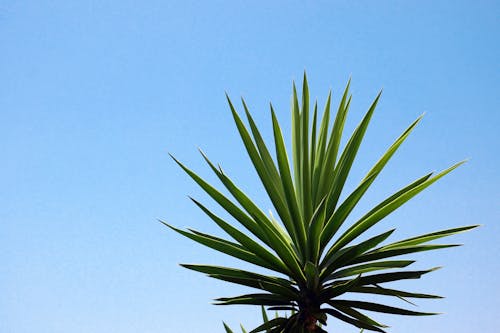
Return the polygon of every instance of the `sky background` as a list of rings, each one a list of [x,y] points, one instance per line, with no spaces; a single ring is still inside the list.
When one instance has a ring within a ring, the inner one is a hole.
[[[166,155],[169,151],[209,180],[217,184],[196,150],[200,147],[267,210],[269,204],[239,140],[224,97],[225,90],[236,101],[243,95],[267,139],[272,138],[268,103],[272,100],[287,134],[290,121],[289,107],[292,79],[300,83],[303,70],[307,70],[312,97],[322,106],[330,88],[336,106],[346,81],[352,76],[353,101],[345,133],[351,132],[379,90],[384,92],[346,186],[351,190],[404,128],[425,111],[425,118],[382,173],[353,215],[353,219],[410,181],[430,171],[440,170],[467,157],[470,161],[387,218],[380,230],[398,227],[394,239],[467,224],[484,224],[480,229],[448,239],[452,242],[465,243],[463,247],[415,256],[419,269],[442,265],[444,269],[404,284],[404,289],[444,295],[444,300],[418,303],[418,310],[444,312],[441,316],[418,318],[374,315],[393,327],[389,332],[491,332],[499,325],[500,292],[498,287],[500,242],[499,149],[500,2],[494,1],[27,1],[1,0],[0,13],[0,333],[222,332],[222,319],[235,328],[240,322],[252,329],[260,321],[257,307],[217,307],[210,304],[213,298],[249,292],[177,266],[181,261],[247,267],[183,238],[156,222],[159,217],[173,224],[218,234],[217,228],[186,198],[189,194],[221,212]],[[327,328],[332,332],[354,332],[358,330],[331,319]]]

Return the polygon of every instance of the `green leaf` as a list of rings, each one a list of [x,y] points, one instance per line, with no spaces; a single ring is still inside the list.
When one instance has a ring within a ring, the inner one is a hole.
[[[289,289],[292,291],[296,291],[292,287],[292,282],[286,279],[264,275],[252,272],[239,269],[232,268],[220,266],[207,265],[191,264],[181,264],[181,266],[191,270],[197,271],[205,274],[212,275],[228,276],[230,277],[250,279],[256,281],[256,283],[261,282],[265,282],[277,284]]]
[[[255,333],[264,331],[280,325],[287,322],[287,319],[285,318],[275,318],[264,323],[253,330],[249,333]]]
[[[304,218],[303,222],[307,222],[311,218],[313,211],[313,205],[311,195],[311,179],[309,155],[309,92],[306,74],[304,71],[302,95],[301,131],[301,140],[302,145],[301,150],[302,175],[301,183],[299,187],[302,200],[302,209]]]
[[[374,175],[378,175],[393,155],[410,134],[424,116],[422,115],[416,119],[396,140],[388,149],[379,160],[372,168],[365,177],[364,180]]]
[[[319,273],[318,269],[314,264],[309,261],[305,263],[305,265],[304,269],[306,277],[306,285],[308,289],[309,290],[314,291],[318,290],[319,286]]]
[[[204,212],[220,227],[243,246],[247,250],[255,254],[262,259],[269,263],[274,270],[287,274],[289,272],[287,268],[282,261],[256,242],[237,229],[233,227],[228,223],[223,220],[214,214],[203,205],[196,200],[192,198],[190,199]]]
[[[293,306],[274,306],[267,309],[270,311],[297,311],[297,308]]]
[[[384,261],[374,262],[366,264],[354,266],[341,270],[335,272],[327,277],[325,281],[333,279],[341,278],[379,270],[397,268],[403,268],[408,266],[415,262],[411,260],[398,260],[396,261]]]
[[[261,314],[262,312],[263,323],[267,323],[269,320],[269,318],[268,317],[265,309],[264,306],[261,306]],[[266,330],[267,333],[270,331],[268,330]]]
[[[343,223],[347,217],[373,182],[396,151],[406,139],[422,118],[424,116],[421,116],[408,127],[388,149],[374,166],[368,173],[357,188],[352,193],[341,205],[335,212],[326,225],[321,241],[323,246],[327,244]]]
[[[379,248],[362,255],[352,260],[349,264],[354,264],[366,262],[398,256],[411,253],[416,253],[426,251],[435,250],[453,247],[460,246],[460,244],[443,244],[445,245],[437,244],[432,245],[425,245],[404,247],[400,247],[396,248],[388,249]]]
[[[350,291],[353,288],[362,284],[361,281],[361,274],[355,278],[348,280],[340,280],[336,281],[330,285],[324,285],[323,290],[319,293],[319,298],[322,302],[326,302],[331,299],[338,296]]]
[[[310,148],[310,156],[309,161],[310,175],[310,179],[311,185],[310,194],[313,194],[313,186],[314,170],[317,150],[316,146],[317,142],[317,120],[318,106],[316,100],[314,104],[313,115],[312,126],[310,140],[311,141]],[[311,199],[311,207],[315,207],[315,200],[314,195]]]
[[[379,323],[367,316],[352,308],[351,307],[339,304],[335,304],[335,308],[340,311],[362,322],[378,327],[386,328],[387,326]]]
[[[318,184],[316,198],[327,196],[334,178],[330,176],[334,171],[337,156],[345,122],[347,113],[349,109],[351,97],[347,98],[349,93],[350,79],[349,80],[343,94],[335,119],[328,143],[323,164],[321,168]]]
[[[351,168],[360,145],[379,99],[381,95],[381,91],[377,96],[367,112],[349,140],[335,168],[333,182],[329,194],[327,204],[327,216],[330,216],[334,211],[348,175]]]
[[[276,225],[269,220],[263,214],[259,214],[260,210],[242,192],[234,186],[230,180],[221,172],[218,175],[234,196],[237,197],[238,201],[251,212],[251,215],[259,221],[259,225],[265,236],[268,245],[275,250],[278,255],[289,268],[294,272],[293,276],[298,280],[303,279],[303,274],[298,264],[298,258],[296,257],[292,247],[287,243],[286,239],[283,239],[282,235],[279,231],[275,230]],[[217,171],[211,162],[205,157],[210,166],[216,171]]]
[[[385,333],[386,332],[382,329],[378,327],[348,316],[347,316],[336,310],[327,308],[322,310],[338,319],[339,319],[357,327],[367,329],[373,331]]]
[[[270,179],[274,185],[277,194],[282,196],[284,199],[284,193],[281,185],[279,172],[274,161],[254,120],[243,98],[241,99],[245,112],[254,140],[262,161],[264,168],[267,172]]]
[[[295,184],[299,190],[301,189],[302,169],[302,155],[301,144],[302,140],[301,137],[302,133],[301,126],[301,117],[295,82],[293,82],[292,89],[292,100],[291,104],[292,112],[292,159],[293,163]],[[301,196],[299,193],[299,199]]]
[[[267,293],[256,293],[252,294],[247,294],[239,296],[233,297],[226,297],[214,299],[219,303],[215,303],[215,305],[227,305],[236,304],[259,305],[265,306],[278,305],[291,305],[291,301],[286,297],[279,295]]]
[[[221,168],[217,169],[204,153],[200,149],[200,152],[207,163],[213,171],[233,196],[240,204],[252,217],[256,221],[258,225],[262,226],[264,232],[268,238],[272,238],[268,233],[273,233],[277,236],[281,236],[282,234],[280,231],[276,230],[276,227],[269,219],[246,194],[237,187],[231,180],[222,170]],[[282,238],[283,241],[289,241],[289,239]]]
[[[243,99],[242,101],[249,124],[259,152],[262,159],[263,169],[268,172],[265,178],[269,184],[264,183],[264,186],[276,210],[289,234],[294,236],[293,224],[289,209],[286,205],[286,200],[279,173],[266,145]]]
[[[382,242],[390,236],[396,229],[393,229],[373,237],[354,246],[343,249],[343,251],[336,252],[329,252],[323,260],[322,265],[324,269],[321,273],[320,277],[322,281],[330,274],[336,269],[344,266],[349,264],[357,257],[376,246]]]
[[[234,333],[228,326],[224,321],[223,323],[226,333]]]
[[[302,254],[305,253],[306,247],[305,245],[306,241],[305,227],[303,222],[303,218],[299,209],[297,198],[292,180],[285,146],[281,130],[272,106],[271,105],[272,118],[276,149],[276,153],[278,161],[278,164],[287,201],[294,223],[294,228],[298,241],[298,246]]]
[[[255,235],[261,240],[268,245],[271,245],[266,235],[262,229],[257,223],[238,207],[234,203],[205,181],[195,173],[189,169],[171,155],[170,155],[174,160],[192,179],[224,209],[246,228]]]
[[[289,298],[290,300],[297,301],[301,298],[298,291],[292,288],[288,288],[276,283],[256,280],[251,278],[240,278],[223,275],[211,274],[210,277],[218,279],[224,281],[229,282],[262,290],[273,294],[278,295]]]
[[[377,312],[388,313],[392,314],[405,315],[418,316],[431,315],[435,315],[439,313],[434,313],[413,311],[395,307],[380,304],[376,303],[362,301],[344,300],[333,300],[327,303],[334,307],[337,305],[339,305],[356,308]]]
[[[353,287],[349,292],[356,293],[361,293],[391,296],[410,298],[417,298],[438,299],[443,298],[442,296],[434,295],[419,293],[415,293],[397,290],[377,287],[365,286]]]
[[[437,239],[464,232],[475,228],[480,225],[473,225],[471,226],[467,226],[456,228],[448,229],[410,238],[390,244],[381,248],[384,249],[390,249],[407,247],[416,245],[428,242]]]
[[[312,190],[313,188],[313,201],[315,205],[318,201],[317,192],[318,192],[320,176],[324,162],[326,150],[326,145],[328,133],[329,119],[330,115],[331,95],[331,91],[330,91],[327,98],[321,123],[320,128],[318,142],[317,146],[314,160],[311,161],[314,162],[313,171]]]
[[[372,179],[375,176],[373,175],[361,183],[336,210],[330,217],[326,223],[322,231],[320,240],[321,244],[320,249],[323,250],[324,248],[341,226],[350,213],[366,190],[371,185]]]
[[[370,285],[383,283],[401,280],[412,279],[419,279],[423,275],[439,269],[441,267],[436,267],[428,270],[396,272],[384,273],[366,276],[360,278],[359,285]]]
[[[245,249],[241,245],[234,243],[209,235],[197,232],[193,233],[187,232],[174,227],[162,221],[159,221],[168,227],[184,236],[193,240],[199,243],[215,250],[250,263],[266,268],[274,270],[275,268],[271,265],[270,265],[265,261]]]
[[[316,263],[318,262],[320,253],[319,252],[320,245],[318,241],[322,231],[324,222],[325,206],[326,198],[324,198],[319,204],[316,208],[311,218],[311,220],[308,224],[308,235],[307,237],[308,249],[306,258],[310,261]]]
[[[426,188],[465,162],[460,162],[445,170],[433,177],[429,178],[417,186],[411,186],[414,184],[411,184],[388,199],[384,201],[384,205],[380,204],[368,213],[346,231],[339,239],[329,251],[334,251],[344,246],[367,230],[375,224],[405,203]]]

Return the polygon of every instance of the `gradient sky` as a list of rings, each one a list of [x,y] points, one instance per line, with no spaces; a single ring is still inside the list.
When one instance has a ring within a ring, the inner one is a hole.
[[[189,194],[221,212],[166,155],[169,151],[211,181],[216,182],[196,150],[199,146],[267,210],[268,203],[238,139],[224,96],[225,90],[236,100],[243,95],[268,139],[271,133],[268,102],[272,100],[287,133],[292,79],[300,82],[303,70],[307,70],[312,95],[322,106],[331,87],[336,105],[347,78],[352,77],[353,101],[345,133],[350,133],[381,87],[384,92],[346,187],[351,189],[402,130],[424,111],[427,115],[371,188],[354,217],[417,177],[469,157],[470,161],[404,206],[381,224],[381,229],[398,228],[394,239],[467,224],[484,224],[482,228],[448,240],[466,244],[462,247],[410,257],[420,259],[416,267],[446,266],[441,270],[403,285],[408,290],[442,294],[446,299],[419,303],[418,310],[444,312],[441,316],[418,318],[376,316],[393,327],[389,332],[492,332],[500,326],[499,255],[500,251],[499,144],[500,4],[496,1],[15,1],[0,0],[0,295],[0,333],[222,332],[222,319],[235,327],[241,322],[250,328],[259,324],[259,310],[251,307],[217,307],[210,304],[212,298],[243,293],[249,290],[215,281],[177,266],[178,262],[196,262],[247,267],[181,237],[156,222],[158,217],[180,227],[191,227],[211,233],[219,232],[187,198]],[[328,329],[332,332],[358,332],[353,328],[331,320]]]

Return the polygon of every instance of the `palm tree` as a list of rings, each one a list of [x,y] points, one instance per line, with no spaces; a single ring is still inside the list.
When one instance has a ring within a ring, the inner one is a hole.
[[[206,274],[213,278],[257,289],[259,292],[215,299],[219,305],[244,304],[265,306],[269,309],[291,311],[291,316],[271,319],[251,332],[326,332],[322,327],[326,324],[328,315],[363,329],[381,332],[387,327],[364,314],[362,310],[411,316],[430,315],[435,313],[421,312],[355,299],[356,294],[382,295],[406,300],[410,298],[440,298],[440,296],[390,289],[384,285],[389,282],[418,278],[437,269],[417,270],[405,270],[414,260],[391,259],[402,255],[457,246],[456,244],[426,244],[436,239],[470,230],[476,226],[459,227],[430,233],[382,245],[396,229],[366,239],[365,233],[387,216],[416,195],[463,163],[458,163],[437,174],[429,173],[417,179],[384,200],[341,232],[341,228],[355,207],[395,152],[410,134],[422,117],[418,118],[398,137],[355,188],[344,200],[340,200],[350,170],[380,96],[379,93],[341,152],[339,146],[351,100],[348,82],[341,100],[331,128],[330,123],[331,92],[328,96],[320,123],[317,103],[310,109],[308,82],[304,73],[301,104],[294,83],[292,99],[292,143],[291,166],[280,126],[271,104],[271,111],[275,156],[271,154],[244,101],[241,101],[249,124],[244,124],[228,96],[226,96],[237,128],[247,152],[274,207],[276,216],[264,213],[229,177],[220,166],[216,166],[202,153],[208,165],[233,197],[229,198],[173,157],[179,165],[196,183],[246,230],[237,227],[217,215],[196,199],[191,200],[230,237],[225,239],[190,229],[186,231],[162,222],[175,231],[207,247],[271,271],[270,275],[234,268],[206,265],[181,264],[186,268]]]

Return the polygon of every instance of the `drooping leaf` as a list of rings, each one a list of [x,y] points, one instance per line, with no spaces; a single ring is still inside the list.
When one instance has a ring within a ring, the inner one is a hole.
[[[436,313],[423,312],[408,310],[404,309],[370,302],[363,301],[343,300],[333,300],[327,303],[334,307],[338,305],[346,306],[361,309],[377,312],[380,312],[393,314],[415,316],[434,315],[438,314]]]

